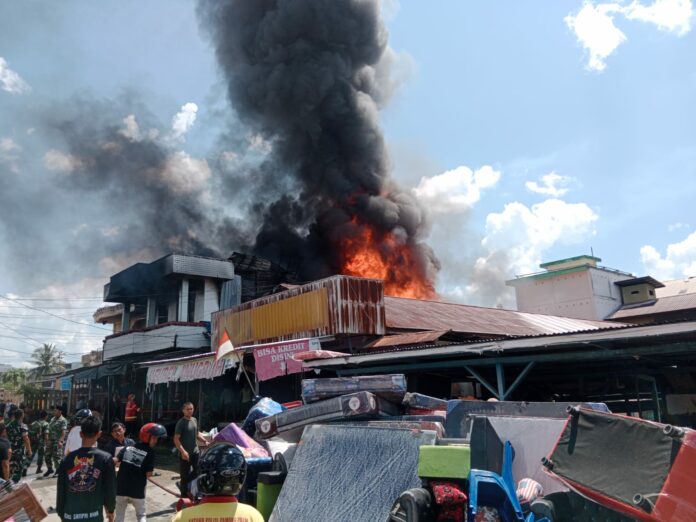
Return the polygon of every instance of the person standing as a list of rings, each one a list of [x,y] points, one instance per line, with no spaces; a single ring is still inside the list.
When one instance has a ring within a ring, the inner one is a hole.
[[[239,503],[236,497],[243,487],[247,471],[246,461],[240,449],[228,442],[218,442],[206,449],[200,460],[200,475],[198,479],[198,485],[203,497],[200,503],[182,510],[173,517],[171,522],[191,522],[200,521],[221,522],[225,521],[236,522],[264,522],[262,515],[252,506]]]
[[[36,474],[41,473],[43,464],[45,457],[46,446],[48,442],[48,421],[46,420],[48,415],[44,409],[39,412],[39,418],[30,424],[29,431],[30,442],[34,453],[37,454],[37,465]],[[28,464],[32,463],[30,460]]]
[[[111,440],[106,443],[102,449],[115,458],[117,456],[116,452],[117,448],[131,446],[135,445],[135,441],[132,439],[125,436],[125,426],[120,422],[114,422],[111,427]]]
[[[82,443],[82,440],[80,436],[81,426],[82,421],[88,417],[93,416],[99,417],[98,415],[94,415],[90,409],[80,409],[74,416],[71,422],[72,426],[68,432],[64,446],[63,454],[65,455],[81,447]]]
[[[24,411],[18,407],[13,414],[13,420],[8,423],[6,428],[12,451],[12,456],[10,464],[11,470],[11,478],[15,483],[19,482],[24,474],[26,462],[25,456],[32,457],[32,452],[28,434],[28,427],[23,423]]]
[[[68,425],[68,422],[63,415],[64,410],[62,405],[55,405],[53,411],[53,417],[49,423],[48,430],[48,441],[46,455],[46,463],[49,470],[42,476],[47,477],[57,474],[57,470],[63,457],[63,445]]]
[[[198,474],[198,466],[199,454],[198,441],[204,442],[207,446],[207,441],[199,432],[197,420],[193,417],[194,407],[192,403],[187,401],[182,406],[183,417],[177,421],[175,428],[174,439],[174,444],[179,452],[179,458],[180,480],[179,487],[183,497],[188,497],[188,492],[189,484]]]
[[[10,461],[12,453],[11,446],[7,436],[6,426],[5,426],[4,422],[0,421],[0,478],[6,481],[10,481]]]
[[[103,522],[105,508],[108,522],[113,522],[116,499],[114,463],[110,455],[94,446],[101,433],[101,419],[90,415],[82,421],[80,435],[82,442],[82,447],[68,454],[57,469],[58,477],[56,507],[56,511],[62,521]]]
[[[127,434],[133,436],[137,435],[138,429],[137,423],[138,415],[140,409],[135,401],[135,395],[131,393],[128,397],[125,407],[125,411],[124,418],[127,429]]]
[[[116,506],[115,518],[116,522],[124,522],[125,514],[128,504],[132,504],[135,510],[137,522],[146,522],[146,514],[145,495],[147,480],[154,472],[155,455],[153,449],[161,438],[165,438],[167,434],[166,430],[162,425],[154,423],[147,423],[141,429],[139,435],[139,442],[133,446],[128,446],[122,449],[117,456],[119,467],[117,475]]]

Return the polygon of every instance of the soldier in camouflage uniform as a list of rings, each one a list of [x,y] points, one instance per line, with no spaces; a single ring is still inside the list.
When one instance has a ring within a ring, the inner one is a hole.
[[[68,422],[63,415],[63,407],[59,405],[55,405],[53,413],[53,417],[49,423],[48,428],[48,442],[45,456],[48,469],[43,477],[48,477],[54,474],[54,469],[57,471],[63,457],[63,445],[68,425]]]
[[[24,473],[26,461],[25,455],[31,457],[32,453],[28,435],[28,428],[23,422],[24,413],[22,409],[16,409],[13,414],[13,420],[7,424],[7,431],[12,451],[12,456],[10,464],[10,470],[11,480],[16,483],[20,481]]]
[[[39,414],[39,418],[32,423],[29,427],[29,434],[31,446],[34,453],[37,454],[37,466],[36,473],[40,473],[42,470],[42,466],[45,456],[46,445],[48,441],[48,429],[47,412],[43,409]],[[27,469],[31,462],[31,458],[29,458],[27,464]],[[46,459],[47,467],[50,467],[47,460]]]

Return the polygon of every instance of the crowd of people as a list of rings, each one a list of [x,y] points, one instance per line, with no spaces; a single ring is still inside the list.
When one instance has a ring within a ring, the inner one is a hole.
[[[29,426],[24,422],[24,408],[18,407],[6,412],[6,422],[0,422],[0,479],[19,483],[36,454],[37,458],[37,473],[42,473],[44,461],[47,469],[43,477],[57,477],[56,511],[62,521],[100,522],[104,520],[123,522],[130,505],[135,510],[135,518],[129,515],[128,520],[146,521],[146,486],[155,469],[155,446],[168,435],[163,425],[149,422],[137,430],[137,441],[126,435],[132,433],[133,423],[112,422],[109,439],[102,443],[102,417],[86,408],[79,409],[70,422],[66,419],[64,405],[55,405],[51,410],[51,417],[43,410]],[[171,519],[176,522],[207,520],[214,522],[264,522],[256,508],[239,503],[236,498],[243,486],[246,475],[246,461],[241,451],[234,444],[219,442],[211,445],[199,430],[192,402],[182,404],[182,416],[174,429],[173,442],[179,457],[181,507],[185,507]]]

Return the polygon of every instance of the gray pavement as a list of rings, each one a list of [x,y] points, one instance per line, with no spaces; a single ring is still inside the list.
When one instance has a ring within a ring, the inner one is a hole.
[[[175,512],[176,497],[153,484],[148,482],[146,493],[147,518],[148,522],[169,522]],[[41,504],[49,514],[44,522],[59,522],[60,519],[55,512],[56,489],[57,479],[53,478],[43,478],[33,473],[37,466],[33,465],[25,479],[30,485]],[[155,469],[161,475],[152,478],[160,484],[173,491],[177,490],[175,483],[179,477],[178,473],[164,469]],[[135,520],[135,513],[130,505],[126,514],[126,521]]]

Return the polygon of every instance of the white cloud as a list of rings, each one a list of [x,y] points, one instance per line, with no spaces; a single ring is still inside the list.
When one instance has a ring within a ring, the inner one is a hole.
[[[205,190],[207,181],[211,178],[211,172],[208,164],[205,159],[197,159],[182,151],[178,151],[168,157],[167,162],[163,171],[163,176],[168,183],[170,183],[174,191],[181,194],[199,192]]]
[[[578,13],[574,15],[568,15],[565,19],[566,24],[575,34],[579,42],[589,53],[588,67],[593,70],[600,71],[604,70],[606,66],[605,59],[615,51],[621,43],[626,40],[625,34],[614,25],[613,15],[621,10],[621,5],[614,3],[595,5],[586,0]]]
[[[28,84],[14,71],[10,69],[8,64],[4,58],[0,56],[0,88],[5,91],[14,94],[19,94],[28,91],[30,88]]]
[[[73,171],[82,167],[83,163],[81,159],[73,155],[64,153],[54,149],[50,149],[44,156],[44,166],[51,171],[63,172],[68,173]]]
[[[260,134],[249,134],[247,137],[247,141],[251,149],[262,154],[266,154],[270,152],[272,148],[271,142],[267,140]]]
[[[190,102],[183,105],[178,113],[172,118],[172,137],[176,139],[182,138],[190,129],[193,125],[196,119],[198,107],[195,103]]]
[[[677,231],[682,229],[686,229],[690,228],[690,227],[687,223],[677,222],[672,224],[668,225],[668,231],[671,232]]]
[[[617,14],[629,20],[636,20],[654,25],[660,30],[682,36],[690,31],[693,12],[691,0],[656,0],[649,5],[645,5],[636,0],[627,5],[615,2],[594,4],[591,0],[585,0],[579,11],[575,14],[568,15],[565,19],[567,25],[575,34],[578,41],[589,53],[588,69],[602,71],[606,66],[605,60],[628,38],[614,23],[614,18]]]
[[[139,141],[141,138],[140,128],[138,123],[135,117],[136,116],[132,114],[127,116],[123,119],[124,127],[123,129],[119,130],[119,134],[125,137],[131,141]]]
[[[504,282],[519,274],[536,272],[547,250],[559,244],[577,244],[594,235],[594,224],[598,218],[597,214],[585,203],[569,203],[556,199],[549,199],[530,207],[518,202],[507,203],[501,212],[487,215],[485,236],[481,241],[479,254],[473,261],[469,261],[470,268],[465,277],[443,289],[445,294],[455,299],[486,306],[514,307],[514,293]],[[444,266],[443,271],[453,268]]]
[[[239,155],[234,152],[230,151],[226,151],[222,152],[220,157],[222,161],[228,164],[234,163],[238,160],[238,156]]]
[[[475,171],[466,166],[461,166],[432,177],[425,177],[421,178],[419,185],[413,189],[414,195],[434,213],[447,213],[465,211],[480,200],[482,190],[490,188],[496,185],[500,178],[500,172],[495,170],[490,166],[484,166]]]
[[[572,178],[566,176],[562,176],[553,171],[548,174],[541,177],[541,184],[535,181],[527,181],[525,185],[527,189],[533,192],[557,198],[566,194],[570,190],[567,186],[573,181]]]
[[[691,0],[656,0],[651,4],[646,6],[637,1],[634,1],[623,9],[623,14],[630,20],[638,20],[656,25],[661,30],[674,33],[681,36],[689,32],[691,28],[691,20],[693,15],[692,4]]]
[[[10,170],[13,172],[17,172],[17,161],[19,157],[18,154],[21,150],[20,146],[10,138],[0,138],[0,163],[4,163],[9,166]]]
[[[65,285],[55,284],[42,288],[31,294],[32,300],[26,300],[28,296],[7,295],[12,299],[24,299],[16,302],[0,300],[0,314],[4,316],[3,323],[10,327],[15,340],[6,339],[2,346],[10,350],[0,351],[3,361],[17,367],[31,367],[29,356],[35,347],[44,342],[56,344],[59,350],[69,354],[66,359],[70,361],[79,360],[79,354],[100,348],[104,336],[110,333],[108,329],[98,330],[93,327],[92,313],[101,305],[101,297],[105,278],[86,278],[74,283]],[[48,309],[59,318],[41,312],[35,309]],[[19,303],[35,308],[24,307]]]
[[[517,202],[507,203],[502,212],[488,214],[486,221],[486,235],[481,244],[490,252],[498,250],[514,250],[511,269],[518,273],[537,271],[544,252],[552,246],[558,243],[572,244],[580,242],[594,234],[593,224],[599,217],[586,203],[570,203],[557,199],[549,199],[529,207]]]
[[[696,232],[693,232],[680,242],[668,245],[664,256],[654,247],[650,245],[643,246],[640,250],[641,259],[646,273],[658,279],[672,279],[686,277],[696,276]]]

